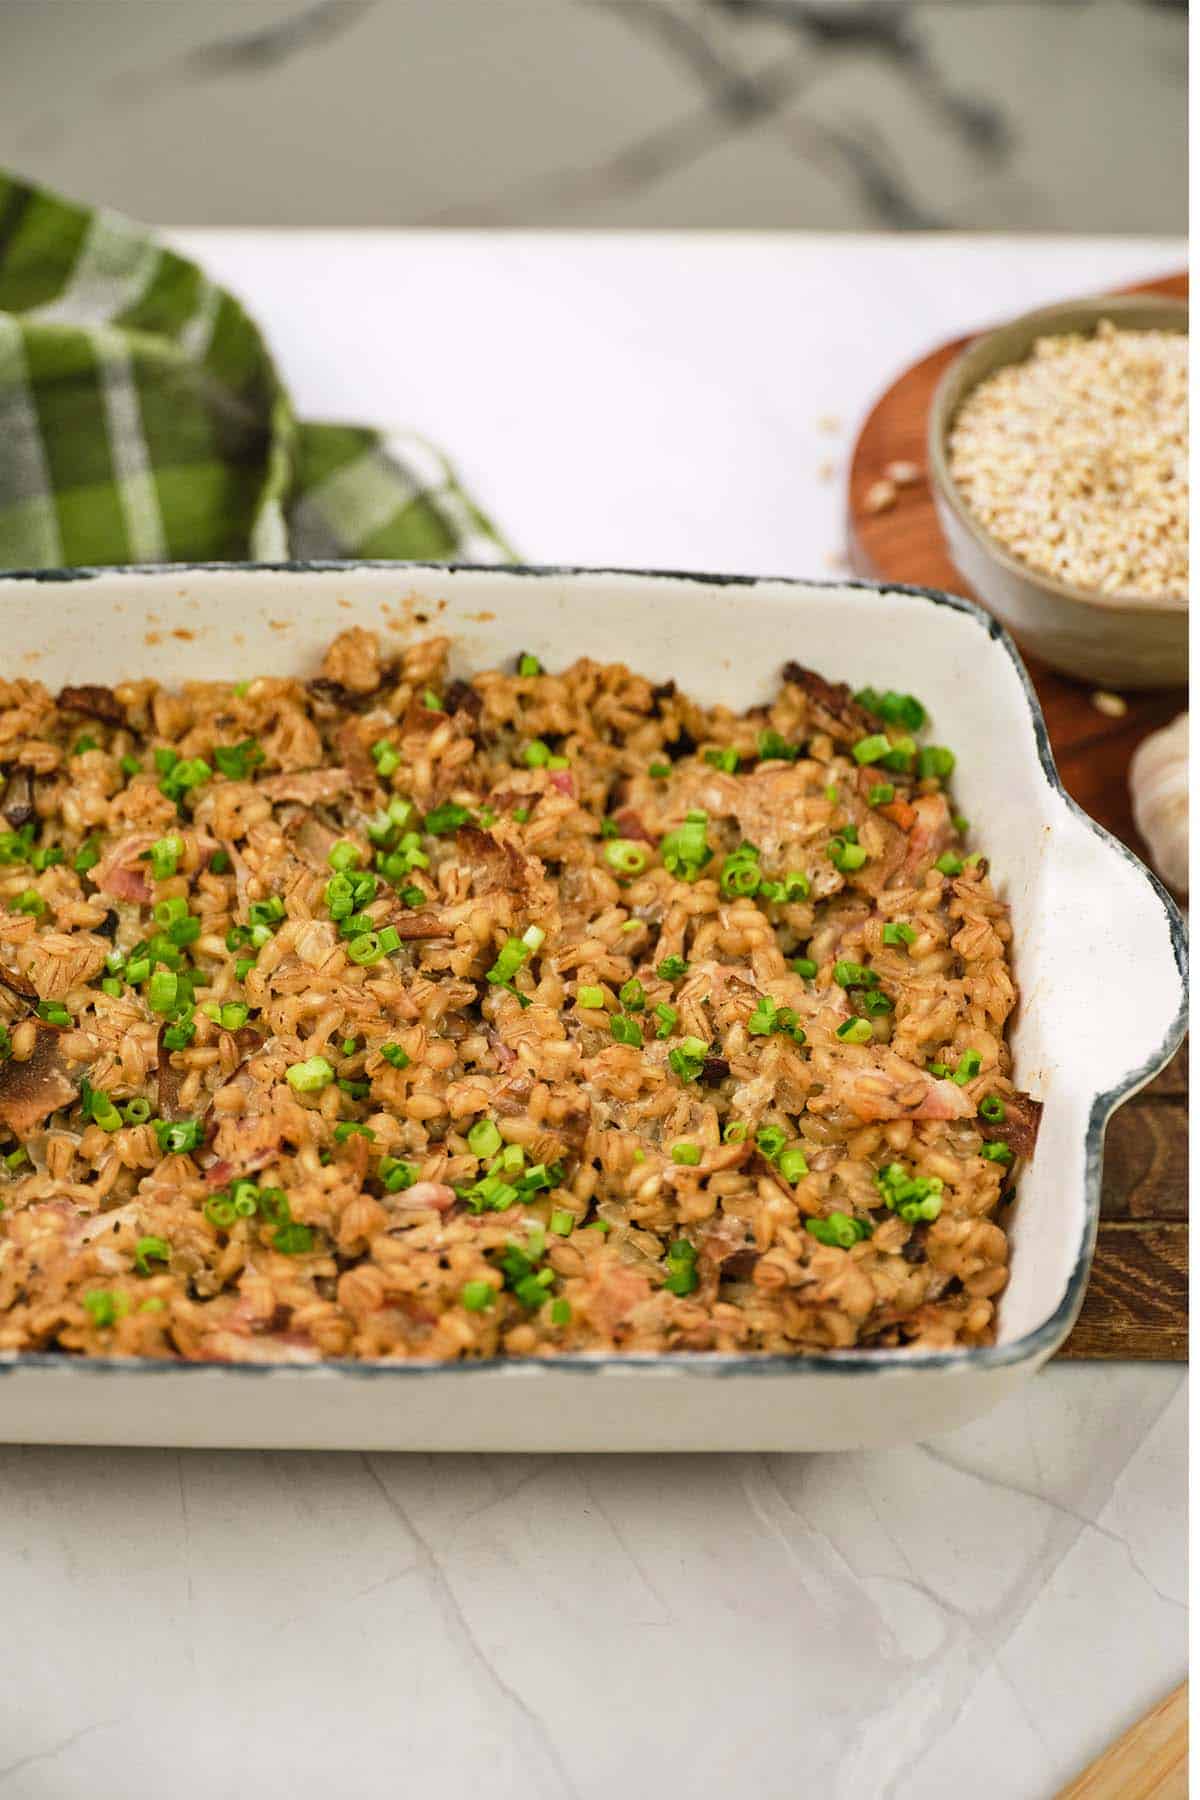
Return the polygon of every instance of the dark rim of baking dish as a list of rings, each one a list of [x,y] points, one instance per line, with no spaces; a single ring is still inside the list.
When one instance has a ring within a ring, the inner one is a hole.
[[[419,570],[434,573],[548,579],[603,576],[737,588],[763,586],[901,594],[970,616],[1007,653],[1025,693],[1043,775],[1071,812],[1114,853],[1132,866],[1157,898],[1165,916],[1181,988],[1179,1007],[1156,1052],[1092,1102],[1085,1141],[1084,1193],[1086,1216],[1079,1252],[1058,1306],[1039,1327],[1008,1344],[929,1352],[910,1349],[850,1350],[809,1353],[576,1352],[540,1357],[496,1357],[467,1361],[368,1361],[330,1358],[313,1363],[196,1362],[125,1357],[84,1357],[62,1352],[0,1352],[0,1376],[34,1368],[71,1373],[224,1376],[246,1378],[348,1376],[357,1379],[517,1375],[540,1369],[569,1374],[668,1372],[677,1377],[818,1375],[839,1377],[937,1371],[950,1375],[1002,1370],[1050,1353],[1068,1334],[1082,1303],[1097,1234],[1104,1132],[1113,1109],[1158,1073],[1181,1043],[1187,1029],[1188,961],[1186,928],[1177,905],[1157,878],[1123,843],[1097,823],[1067,793],[1058,774],[1039,700],[1009,632],[977,603],[937,590],[900,583],[563,565],[484,564],[353,559],[267,563],[201,563],[0,571],[0,590],[6,582],[56,583],[135,575],[174,579],[183,574],[346,574],[358,570]]]

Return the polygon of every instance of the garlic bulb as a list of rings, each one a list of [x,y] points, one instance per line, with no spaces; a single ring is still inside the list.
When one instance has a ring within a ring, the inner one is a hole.
[[[1129,779],[1135,823],[1150,848],[1153,865],[1166,883],[1184,893],[1188,887],[1188,713],[1182,713],[1168,726],[1150,735],[1138,747],[1131,761]]]

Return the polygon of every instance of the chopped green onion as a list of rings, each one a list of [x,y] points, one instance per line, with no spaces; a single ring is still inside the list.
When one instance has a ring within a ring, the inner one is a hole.
[[[40,1001],[36,1008],[38,1017],[47,1022],[65,1029],[70,1028],[73,1022],[70,1014],[63,1003],[54,1001]]]
[[[952,1078],[955,1084],[963,1086],[980,1072],[982,1061],[981,1055],[977,1050],[969,1049],[962,1053]]]
[[[522,753],[522,760],[526,766],[532,768],[543,767],[549,764],[552,754],[550,748],[543,740],[535,739],[528,744]]]
[[[844,1021],[836,1028],[836,1036],[842,1041],[861,1044],[871,1041],[873,1034],[870,1024],[865,1018],[854,1017]]]
[[[955,766],[956,759],[952,751],[942,746],[930,745],[920,749],[917,758],[917,773],[920,778],[936,777],[942,779],[951,774]]]
[[[444,706],[442,701],[432,689],[425,689],[423,696],[423,704],[426,709],[433,711],[444,711]]]
[[[744,1122],[732,1120],[726,1123],[722,1132],[723,1141],[727,1143],[736,1143],[745,1141],[748,1133],[748,1127]]]
[[[515,822],[522,824],[527,823],[531,815],[530,809],[525,807],[520,807],[513,810],[512,817]]]
[[[246,780],[250,770],[264,760],[263,750],[255,739],[248,738],[233,746],[216,746],[213,753],[216,768],[229,779]]]
[[[526,652],[519,655],[517,665],[517,674],[524,677],[534,677],[543,673],[542,665],[536,655]]]
[[[18,894],[10,903],[10,910],[40,917],[47,912],[47,903],[37,891],[32,889],[27,889]]]
[[[92,1290],[82,1296],[82,1304],[90,1315],[93,1325],[100,1329],[109,1328],[129,1312],[131,1302],[126,1294],[119,1292],[114,1293],[102,1290]]]
[[[297,1093],[318,1093],[334,1080],[334,1071],[326,1059],[318,1055],[303,1061],[294,1063],[286,1070],[286,1079]]]
[[[290,1222],[276,1227],[272,1241],[272,1249],[287,1255],[308,1254],[313,1248],[313,1233],[311,1228],[302,1224]]]
[[[151,1260],[169,1262],[170,1246],[167,1240],[159,1236],[150,1235],[139,1238],[135,1248],[135,1266],[140,1273],[147,1275],[151,1273],[149,1265]]]
[[[873,971],[863,965],[850,961],[839,960],[835,963],[833,973],[835,982],[843,988],[862,987],[871,987],[878,983],[878,978]]]
[[[980,1154],[985,1159],[1004,1164],[1013,1161],[1013,1151],[1007,1144],[998,1140],[986,1143],[982,1146]]]
[[[179,1051],[188,1047],[195,1037],[196,1029],[193,1017],[180,1015],[173,1023],[165,1028],[163,1034],[164,1047],[169,1051]]]
[[[755,1138],[756,1147],[770,1161],[774,1161],[786,1145],[787,1140],[786,1133],[778,1126],[766,1126],[759,1129]]]
[[[818,965],[816,961],[810,958],[798,957],[791,960],[790,967],[797,974],[807,979],[814,979],[818,972]]]
[[[104,977],[100,983],[101,991],[111,998],[119,998],[123,991],[123,984],[118,977]]]
[[[578,988],[577,993],[577,1002],[582,1007],[594,1010],[604,1008],[604,993],[601,987],[594,985],[586,985]]]
[[[969,821],[964,815],[957,814],[952,817],[952,824],[956,832],[961,836],[965,836],[969,830]]]
[[[852,748],[853,759],[861,766],[877,762],[888,753],[891,747],[890,741],[885,734],[873,734],[857,741]]]
[[[945,876],[952,877],[959,875],[964,867],[963,859],[948,851],[938,857],[933,866]]]
[[[880,758],[880,765],[890,771],[905,773],[911,771],[917,752],[917,747],[914,739],[906,735],[893,743],[888,753]]]
[[[121,1109],[126,1123],[136,1126],[147,1122],[152,1114],[152,1107],[149,1100],[141,1096],[135,1096],[124,1103]]]
[[[706,841],[707,812],[699,810],[688,811],[684,824],[663,838],[659,847],[664,867],[674,878],[689,882],[694,881],[707,863],[711,860],[712,852]]]
[[[609,1023],[611,1034],[615,1041],[625,1045],[641,1047],[644,1041],[641,1027],[634,1019],[621,1015],[610,1015]]]
[[[634,977],[624,983],[619,990],[618,996],[621,1003],[627,1011],[634,1012],[644,1010],[646,1001],[645,990],[639,978]]]
[[[833,838],[827,846],[827,854],[839,872],[848,873],[859,869],[867,860],[867,851],[856,843],[848,841],[844,833]]]
[[[162,1014],[169,1013],[175,1006],[179,997],[179,977],[175,972],[165,969],[156,969],[150,977],[147,993],[147,1003],[152,1011]]]
[[[87,872],[98,864],[100,860],[100,854],[97,837],[91,836],[85,840],[76,853],[72,865],[75,872],[82,874]]]
[[[550,1214],[549,1229],[556,1235],[565,1237],[570,1235],[576,1222],[573,1214],[565,1209],[556,1209]]]
[[[999,1095],[989,1094],[980,1101],[978,1109],[980,1116],[991,1123],[1002,1122],[1006,1117],[1006,1107]]]
[[[371,754],[380,777],[384,779],[389,778],[400,765],[400,755],[395,746],[386,739],[379,739],[371,747]]]
[[[351,1136],[360,1135],[370,1140],[376,1136],[374,1130],[362,1123],[354,1121],[340,1121],[334,1127],[334,1140],[340,1143],[347,1141]]]
[[[941,1212],[943,1201],[943,1183],[939,1177],[914,1177],[909,1175],[902,1164],[896,1162],[888,1165],[876,1173],[875,1182],[888,1208],[896,1213],[908,1223],[936,1219]]]
[[[685,1083],[689,1083],[697,1078],[702,1070],[710,1047],[703,1041],[693,1037],[687,1037],[668,1053],[668,1063],[673,1072]]]
[[[615,837],[604,844],[604,858],[613,870],[620,874],[635,875],[644,870],[649,860],[649,854],[646,846],[633,840]]]
[[[888,690],[882,694],[872,688],[867,687],[855,694],[854,698],[859,704],[891,724],[907,726],[910,730],[919,730],[926,720],[926,711],[921,702],[911,695]]]
[[[564,1326],[569,1323],[572,1315],[570,1304],[565,1298],[560,1297],[553,1300],[550,1310],[551,1323],[557,1326]]]
[[[666,779],[672,774],[671,764],[667,763],[651,763],[648,768],[648,773],[652,779]]]
[[[361,854],[359,848],[351,842],[343,840],[334,844],[329,851],[327,857],[328,865],[341,875],[357,868]]]
[[[425,814],[425,830],[436,837],[443,837],[449,832],[456,832],[462,824],[471,824],[471,813],[470,806],[458,806],[452,801],[447,801],[445,806],[435,806],[433,811]]]
[[[414,1185],[418,1175],[418,1168],[410,1163],[387,1156],[382,1156],[378,1162],[378,1175],[388,1193],[396,1193],[407,1189]]]
[[[747,1029],[750,1034],[768,1036],[776,1030],[777,1022],[777,1002],[769,996],[761,996],[758,1001],[748,1021]]]
[[[739,765],[739,757],[737,749],[730,747],[708,749],[704,753],[704,762],[727,773],[735,773]]]
[[[743,844],[726,858],[722,868],[720,883],[722,893],[729,897],[740,897],[751,896],[757,892],[762,881],[762,875],[758,863],[759,852],[754,846]]]
[[[654,1013],[659,1023],[655,1033],[656,1039],[665,1039],[672,1035],[677,1027],[679,1015],[677,1009],[664,1003],[658,1003],[654,1008]]]
[[[409,1066],[410,1058],[407,1052],[397,1043],[384,1043],[380,1048],[380,1054],[390,1065],[397,1069],[403,1069]]]
[[[131,754],[125,754],[120,759],[119,766],[121,771],[127,778],[131,778],[142,772],[142,765],[139,758]]]
[[[837,1247],[847,1250],[871,1235],[871,1227],[866,1223],[841,1212],[836,1211],[824,1218],[805,1220],[806,1230],[820,1243],[829,1247]]]
[[[353,962],[360,965],[368,965],[379,961],[385,953],[379,934],[373,931],[368,931],[355,936],[347,945],[347,953]]]
[[[869,790],[868,803],[871,807],[877,807],[891,803],[895,797],[895,786],[891,783],[881,783],[875,785]]]
[[[470,1130],[467,1135],[467,1141],[474,1155],[479,1158],[491,1157],[500,1149],[503,1141],[496,1125],[490,1119],[480,1119]]]
[[[868,1016],[874,1017],[883,1015],[893,1011],[893,1003],[890,997],[884,992],[876,989],[866,991],[862,996],[862,1004]]]
[[[772,728],[761,731],[758,740],[758,758],[763,761],[772,760],[795,761],[799,753],[799,746],[790,743]]]
[[[695,1267],[697,1253],[694,1246],[687,1239],[679,1239],[671,1242],[666,1254],[668,1273],[664,1284],[667,1290],[682,1297],[695,1290],[699,1282]]]
[[[156,1120],[152,1122],[161,1154],[186,1154],[200,1147],[204,1136],[204,1122],[196,1117],[176,1121]]]
[[[203,784],[210,779],[213,771],[208,763],[201,757],[183,760],[175,759],[163,773],[159,783],[160,790],[178,804],[186,792]]]
[[[494,1303],[496,1296],[496,1289],[486,1280],[475,1280],[466,1283],[461,1290],[460,1297],[461,1304],[469,1311],[483,1311]]]
[[[781,1151],[776,1164],[785,1180],[794,1185],[800,1179],[810,1172],[803,1152],[798,1146]]]
[[[690,965],[682,958],[677,955],[672,955],[663,959],[657,966],[657,974],[663,979],[669,981],[677,980],[687,973]]]
[[[903,921],[889,921],[883,925],[882,938],[883,943],[890,946],[901,945],[910,945],[915,942],[918,934],[913,926]]]
[[[685,1141],[678,1141],[670,1147],[672,1160],[676,1165],[691,1166],[697,1166],[701,1162],[702,1156],[701,1146]]]

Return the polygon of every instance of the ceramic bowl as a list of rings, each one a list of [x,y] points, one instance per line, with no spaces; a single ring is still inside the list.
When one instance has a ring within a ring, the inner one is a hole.
[[[939,519],[953,561],[971,587],[1016,636],[1023,648],[1061,672],[1107,687],[1135,689],[1177,685],[1187,681],[1187,596],[1163,599],[1130,598],[1078,588],[1036,571],[1007,551],[972,514],[950,474],[946,440],[967,393],[998,369],[1025,360],[1038,338],[1064,332],[1091,332],[1103,318],[1130,329],[1188,330],[1188,303],[1154,296],[1113,296],[1056,305],[1031,312],[975,340],[947,370],[936,390],[929,417],[927,455],[929,475]]]
[[[0,1441],[479,1451],[795,1450],[848,1448],[926,1438],[983,1413],[1031,1375],[1066,1337],[1082,1299],[1097,1225],[1103,1133],[1111,1109],[1159,1070],[1183,1034],[1184,937],[1177,909],[1141,864],[1069,801],[1058,780],[1036,698],[1007,633],[976,605],[936,593],[854,584],[589,571],[449,568],[391,564],[110,571],[0,578],[4,676],[111,683],[142,673],[170,683],[257,673],[310,676],[331,635],[356,623],[378,629],[391,649],[432,631],[452,637],[454,672],[499,664],[526,648],[554,669],[582,655],[625,662],[654,679],[673,677],[702,700],[743,707],[767,700],[792,655],[831,678],[917,692],[930,710],[937,738],[959,750],[954,795],[976,828],[1012,912],[1021,1003],[1012,1037],[1016,1082],[1045,1102],[1037,1153],[1022,1174],[1013,1225],[1012,1279],[1001,1303],[995,1345],[941,1352],[858,1351],[796,1356],[570,1355],[456,1364],[201,1365],[12,1354],[0,1359]]]

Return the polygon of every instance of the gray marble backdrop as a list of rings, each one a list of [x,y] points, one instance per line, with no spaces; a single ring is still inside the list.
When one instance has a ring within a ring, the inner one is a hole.
[[[1184,0],[0,0],[0,162],[157,223],[245,225],[399,225],[1038,230],[1169,234],[1186,230]]]

